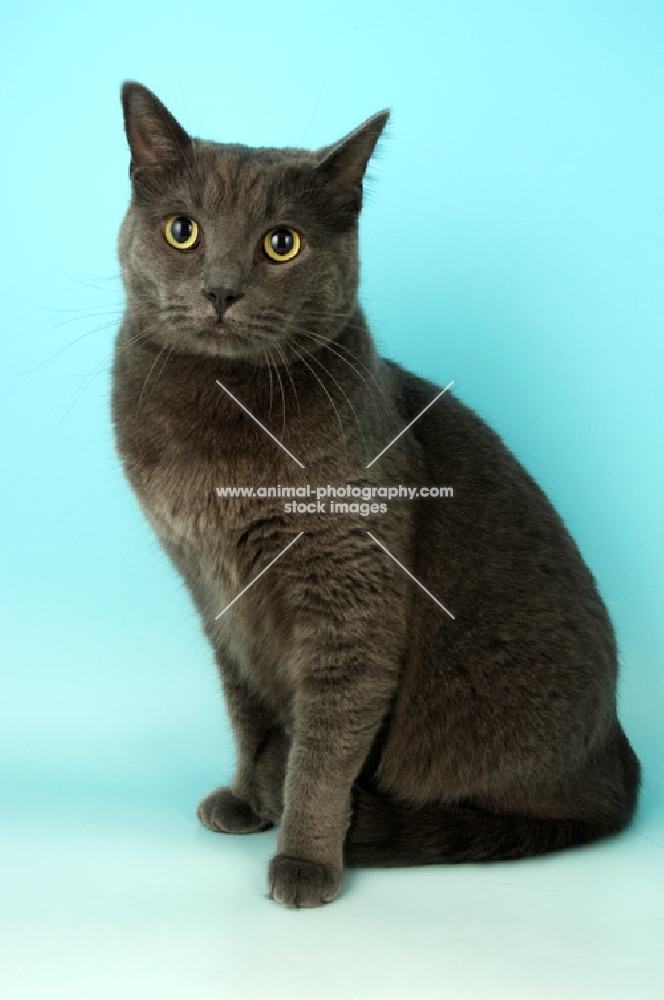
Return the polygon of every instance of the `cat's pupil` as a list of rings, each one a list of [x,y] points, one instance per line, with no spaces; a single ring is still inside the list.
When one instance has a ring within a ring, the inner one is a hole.
[[[292,250],[294,243],[293,235],[290,230],[284,228],[275,230],[270,240],[273,250],[278,254],[285,255]]]
[[[171,234],[174,240],[179,243],[184,243],[192,236],[193,228],[191,220],[186,217],[178,217],[171,223]]]

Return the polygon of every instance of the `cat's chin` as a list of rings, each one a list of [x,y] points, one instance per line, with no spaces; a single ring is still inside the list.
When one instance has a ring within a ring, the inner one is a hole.
[[[203,354],[220,357],[243,359],[252,359],[260,356],[260,348],[246,341],[234,338],[217,338],[207,335],[198,335],[194,338],[187,341],[188,348],[192,353]]]
[[[225,324],[214,324],[214,326],[201,329],[186,340],[192,352],[230,358],[247,359],[259,359],[264,356],[265,344],[249,334],[244,334],[233,330]]]

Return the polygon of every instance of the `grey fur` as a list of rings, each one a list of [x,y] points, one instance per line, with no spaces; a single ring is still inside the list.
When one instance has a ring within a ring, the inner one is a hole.
[[[640,767],[616,716],[617,657],[613,629],[589,569],[550,502],[493,431],[449,392],[368,471],[364,467],[440,390],[377,354],[357,297],[359,277],[357,230],[365,168],[389,115],[381,111],[340,142],[323,150],[259,149],[192,140],[149,90],[128,82],[121,94],[132,157],[132,200],[118,239],[127,303],[115,353],[112,405],[118,451],[142,509],[191,593],[217,661],[238,752],[231,787],[214,790],[198,807],[199,819],[213,830],[246,834],[280,822],[277,850],[268,872],[270,896],[289,907],[320,905],[339,893],[344,862],[389,865],[521,857],[590,841],[622,830],[635,812]],[[218,499],[216,485],[453,485],[454,500],[393,501],[384,515],[285,514],[283,499]],[[259,254],[262,235],[280,224],[303,233],[301,254],[276,265]],[[202,226],[202,245],[185,253],[168,246],[163,235],[164,219],[186,213]],[[453,622],[367,537],[368,529],[456,616]],[[218,379],[306,466],[304,472],[215,384]],[[239,293],[220,323],[203,290],[214,286]],[[302,530],[304,536],[219,619],[215,616]]]

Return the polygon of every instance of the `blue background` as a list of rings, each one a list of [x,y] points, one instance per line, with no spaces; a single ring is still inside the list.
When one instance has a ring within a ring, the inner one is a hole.
[[[64,1],[58,5],[25,2],[1,14],[2,176],[0,428],[3,448],[0,719],[0,986],[12,1000],[43,998],[321,997],[660,997],[664,854],[661,721],[663,708],[662,325],[664,298],[664,7],[653,0],[390,2],[178,3],[137,0],[105,8]],[[233,750],[211,657],[187,596],[137,509],[114,454],[107,409],[110,354],[123,303],[114,240],[130,194],[118,88],[125,77],[148,84],[190,132],[220,141],[315,147],[332,142],[385,106],[394,113],[371,169],[362,224],[363,302],[382,352],[454,389],[493,425],[549,494],[576,538],[614,618],[621,651],[620,715],[645,768],[639,820],[625,836],[587,850],[510,865],[351,873],[333,907],[289,913],[265,899],[265,867],[275,835],[223,839],[199,828],[193,812],[199,798],[231,774]]]

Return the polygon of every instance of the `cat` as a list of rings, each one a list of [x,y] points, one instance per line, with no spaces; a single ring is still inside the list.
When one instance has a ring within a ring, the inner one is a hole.
[[[332,901],[340,890],[344,864],[390,866],[515,859],[584,844],[625,829],[636,809],[641,768],[616,716],[617,654],[613,628],[590,571],[549,500],[493,430],[453,394],[378,355],[359,301],[358,225],[366,168],[390,114],[380,111],[338,142],[316,151],[221,144],[192,138],[149,89],[129,81],[121,89],[133,195],[117,241],[127,302],[113,361],[112,414],[119,456],[139,504],[190,592],[216,659],[237,750],[234,777],[199,803],[197,817],[215,832],[248,833],[279,825],[276,853],[267,866],[268,896],[287,907],[311,907]],[[307,487],[350,493],[337,511],[333,498],[297,503]],[[223,496],[226,487],[262,487],[265,496]],[[434,493],[393,497],[396,486]],[[393,252],[406,234],[395,230]]]

